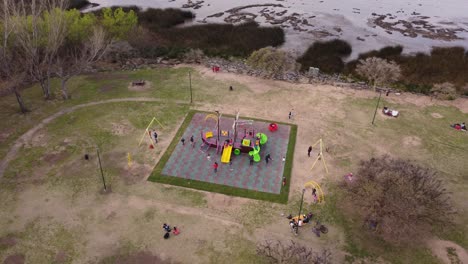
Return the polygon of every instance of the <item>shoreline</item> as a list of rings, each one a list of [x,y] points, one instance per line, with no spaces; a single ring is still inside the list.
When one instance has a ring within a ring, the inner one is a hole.
[[[379,7],[383,3],[372,4],[376,6],[362,7],[364,3],[356,2],[335,4],[338,0],[325,1],[314,0],[307,2],[300,0],[266,1],[259,0],[255,2],[240,0],[234,3],[224,1],[200,0],[195,1],[185,0],[171,0],[167,2],[157,2],[145,0],[138,3],[142,10],[149,7],[156,8],[176,8],[193,12],[196,16],[195,20],[187,25],[210,23],[227,23],[236,24],[253,20],[264,26],[280,26],[286,33],[286,42],[282,48],[297,54],[301,54],[312,44],[317,41],[325,41],[336,38],[349,42],[354,49],[349,59],[356,58],[358,54],[391,45],[403,45],[405,54],[420,52],[428,52],[434,46],[446,47],[455,46],[462,46],[468,49],[468,17],[458,17],[457,10],[451,10],[452,14],[442,17],[436,16],[437,12],[430,12],[432,3],[413,5],[405,10],[396,6],[401,6],[409,0],[396,0],[395,7],[391,6]],[[103,7],[116,5],[123,6],[134,5],[134,2],[123,0],[95,0],[91,2],[101,4],[97,7],[89,8],[84,11],[99,9]],[[466,5],[468,11],[468,4],[458,0],[452,0],[451,5],[455,7],[455,2],[462,7]]]

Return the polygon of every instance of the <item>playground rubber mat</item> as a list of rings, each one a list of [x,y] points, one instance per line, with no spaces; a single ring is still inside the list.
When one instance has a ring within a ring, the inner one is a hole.
[[[269,121],[263,121],[253,120],[252,124],[238,126],[238,142],[251,131],[255,133],[264,133],[269,137],[266,144],[262,146],[260,151],[261,161],[250,165],[248,153],[237,155],[231,154],[232,165],[221,162],[221,150],[217,154],[217,149],[204,146],[201,137],[202,133],[212,131],[216,138],[216,119],[206,118],[208,114],[196,112],[192,117],[187,127],[181,136],[173,141],[179,140],[162,170],[161,176],[174,177],[257,191],[275,194],[280,194],[285,164],[282,158],[287,156],[288,146],[292,126],[285,124],[278,123],[278,130],[274,132],[269,131]],[[233,117],[223,115],[220,119],[220,130],[230,131],[229,136],[221,136],[221,141],[232,137]],[[268,153],[272,159],[268,165],[264,159]],[[213,165],[215,161],[219,164],[218,171],[214,172]],[[190,138],[193,134],[194,144],[192,147]],[[185,145],[180,141],[185,138]],[[248,120],[248,118],[241,118],[238,120]]]

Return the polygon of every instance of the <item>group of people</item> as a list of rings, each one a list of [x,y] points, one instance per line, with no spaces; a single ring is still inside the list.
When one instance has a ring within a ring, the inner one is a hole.
[[[291,213],[287,218],[290,219],[289,223],[290,227],[295,234],[297,235],[298,228],[302,226],[302,225],[310,222],[313,217],[313,215],[310,211],[307,215],[305,214],[304,214],[299,217],[296,218],[298,219],[292,217]]]
[[[460,130],[467,131],[467,129],[465,124],[464,122],[460,124],[458,123],[451,126],[457,130]]]
[[[192,134],[189,140],[190,142],[190,143],[193,148],[195,147],[195,142],[194,137]],[[186,142],[185,138],[181,138],[181,142],[184,147],[185,145],[185,140]]]
[[[180,230],[175,226],[174,225],[173,230],[169,225],[168,226],[165,222],[162,227],[165,232],[164,237],[164,239],[166,239],[170,238],[170,236],[171,230],[173,234],[176,235],[180,234]]]

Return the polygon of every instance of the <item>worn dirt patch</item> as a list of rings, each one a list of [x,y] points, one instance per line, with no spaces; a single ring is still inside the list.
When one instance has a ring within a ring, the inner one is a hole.
[[[68,259],[68,257],[66,253],[62,251],[59,251],[56,255],[54,260],[55,260],[56,263],[66,263]]]
[[[10,135],[10,133],[8,132],[1,132],[0,135],[0,142],[2,142],[6,140]]]
[[[438,119],[443,118],[443,116],[441,114],[437,113],[431,113],[431,115],[433,118],[437,118]]]
[[[25,258],[23,254],[14,254],[9,256],[4,260],[3,264],[21,264],[25,263]]]
[[[100,92],[108,92],[113,90],[114,89],[116,88],[112,85],[105,85],[100,88]]]
[[[30,145],[35,146],[47,146],[47,145],[49,142],[49,138],[47,134],[46,134],[44,130],[40,130],[38,133],[34,134],[32,138],[31,137]]]
[[[452,262],[451,257],[453,258],[453,256],[449,256],[449,255],[446,249],[451,248],[455,249],[456,253],[457,256],[460,261],[460,263],[468,263],[468,252],[463,248],[454,242],[435,239],[430,241],[429,240],[428,245],[434,255],[438,257],[439,259],[443,261],[443,263],[450,264],[456,263],[457,262]]]
[[[69,155],[68,152],[64,151],[60,151],[62,152],[54,153],[50,153],[43,156],[43,160],[47,162],[49,164],[53,164],[63,160]]]
[[[170,260],[164,260],[162,259],[158,256],[146,251],[140,251],[128,256],[117,256],[116,259],[115,263],[118,264],[128,264],[132,263],[147,264],[174,264],[176,263]]]
[[[115,135],[120,135],[118,136],[125,135],[126,135],[130,133],[133,129],[133,127],[129,124],[125,122],[121,122],[123,123],[111,123],[112,127],[112,133]]]
[[[133,91],[141,92],[149,90],[153,87],[152,84],[152,82],[144,80],[145,84],[143,85],[133,85],[131,81],[128,86],[128,90]]]
[[[410,146],[410,147],[414,146],[418,146],[422,144],[422,139],[416,136],[407,136],[403,138],[403,142],[404,146]]]
[[[11,236],[5,236],[0,238],[0,248],[8,248],[13,246],[17,244],[16,238],[15,238]]]
[[[146,176],[150,174],[152,170],[152,167],[146,164],[144,164],[134,163],[136,162],[132,163],[131,167],[126,166],[122,169],[121,174],[122,178],[126,184],[130,185],[146,179]]]

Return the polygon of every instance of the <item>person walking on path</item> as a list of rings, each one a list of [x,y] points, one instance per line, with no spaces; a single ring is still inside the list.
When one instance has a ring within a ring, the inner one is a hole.
[[[308,151],[308,156],[309,158],[312,151],[312,146],[309,146]]]
[[[233,87],[231,85],[229,88],[229,91],[233,91]]]
[[[217,173],[218,167],[219,166],[217,162],[216,161],[213,165],[214,171],[214,173]]]
[[[191,135],[190,140],[190,142],[193,148],[194,148],[195,144],[194,145],[194,140],[193,135]]]
[[[268,164],[271,159],[272,161],[270,154],[268,153],[265,158],[266,164]]]
[[[250,161],[250,165],[251,167],[254,163],[253,155],[252,157],[251,155],[249,159]]]
[[[182,138],[181,141],[183,146],[185,146],[185,138]]]

